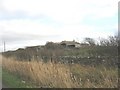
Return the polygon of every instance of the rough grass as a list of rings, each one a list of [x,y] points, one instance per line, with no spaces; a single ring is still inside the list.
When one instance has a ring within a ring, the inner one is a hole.
[[[5,70],[2,70],[2,80],[3,82],[1,83],[5,84],[5,88],[32,88],[33,87],[31,83],[24,83],[26,82],[22,80],[15,75],[14,75],[10,73]]]
[[[27,82],[31,82],[38,88],[42,86],[43,87],[47,87],[64,88],[117,88],[118,82],[118,70],[119,69],[115,68],[108,69],[104,67],[98,68],[87,66],[83,66],[79,64],[73,64],[69,65],[63,64],[58,64],[60,63],[55,64],[50,62],[46,63],[44,63],[40,61],[30,61],[32,62],[24,61],[18,61],[12,58],[6,59],[8,58],[3,58],[3,68],[11,73],[16,75]]]

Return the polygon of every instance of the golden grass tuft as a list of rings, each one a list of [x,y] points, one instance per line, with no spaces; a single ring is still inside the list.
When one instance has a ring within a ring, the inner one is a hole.
[[[88,66],[82,66],[78,64],[69,65],[63,64],[58,63],[54,64],[50,62],[46,63],[44,63],[40,61],[30,61],[32,62],[26,61],[18,61],[13,58],[5,58],[4,56],[3,61],[3,69],[4,69],[12,73],[17,75],[23,79],[27,81],[29,81],[36,85],[35,87],[48,87],[65,88],[91,88],[89,87],[96,88],[112,88],[117,87],[118,79],[117,69],[110,70],[104,69],[104,70]]]

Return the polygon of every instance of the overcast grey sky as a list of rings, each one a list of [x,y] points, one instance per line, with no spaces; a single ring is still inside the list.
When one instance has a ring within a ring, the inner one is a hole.
[[[0,34],[1,38],[0,45],[0,51],[3,51],[3,41],[7,42],[6,43],[6,49],[9,50],[13,50],[22,47],[34,45],[38,45],[45,44],[47,40],[48,41],[52,41],[57,42],[64,40],[72,40],[74,39],[79,41],[83,38],[85,37],[89,37],[97,39],[97,38],[102,37],[107,38],[107,36],[112,35],[113,35],[117,32],[118,28],[118,1],[120,0],[0,0]]]

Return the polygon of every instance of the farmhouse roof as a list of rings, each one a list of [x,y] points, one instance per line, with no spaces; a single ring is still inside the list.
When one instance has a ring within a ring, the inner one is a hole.
[[[71,45],[80,44],[80,43],[73,41],[63,41],[59,44],[64,44]]]

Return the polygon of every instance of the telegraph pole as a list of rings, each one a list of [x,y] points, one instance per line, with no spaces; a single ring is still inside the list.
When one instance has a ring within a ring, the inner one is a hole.
[[[6,44],[4,40],[4,53],[6,50]]]

